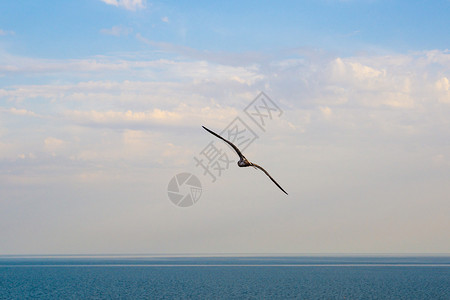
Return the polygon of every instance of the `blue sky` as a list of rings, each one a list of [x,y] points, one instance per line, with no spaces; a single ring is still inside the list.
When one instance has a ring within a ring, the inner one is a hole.
[[[287,1],[281,4],[270,1],[220,2],[203,1],[83,0],[79,1],[4,1],[0,2],[0,246],[0,254],[197,253],[450,253],[450,205],[448,201],[450,172],[449,116],[450,104],[449,1]],[[233,166],[213,184],[192,159],[212,140],[201,124],[219,132],[238,116],[250,122],[242,110],[263,90],[284,112],[264,131],[253,127],[259,137],[245,152],[249,159],[264,166],[290,194],[287,198],[262,173]],[[190,208],[178,208],[167,199],[167,183],[179,172],[192,172],[202,181],[203,193],[200,201]]]
[[[414,51],[428,49],[445,49],[449,43],[448,30],[448,10],[450,5],[448,1],[290,1],[276,6],[269,1],[229,1],[220,4],[201,1],[180,3],[170,1],[146,3],[145,7],[132,10],[122,9],[96,1],[68,1],[55,3],[51,1],[2,1],[0,28],[15,33],[2,41],[7,49],[27,56],[73,58],[128,51],[148,51],[148,47],[133,37],[138,33],[151,40],[187,46],[200,50],[240,52],[247,51],[275,51],[308,46],[352,52],[361,51],[368,47],[384,48],[388,51]],[[123,27],[122,38],[101,34],[102,30],[114,28]]]

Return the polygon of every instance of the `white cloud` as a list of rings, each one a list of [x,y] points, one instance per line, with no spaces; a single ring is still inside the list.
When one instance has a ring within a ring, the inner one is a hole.
[[[146,1],[144,0],[100,0],[103,2],[107,4],[115,6],[124,8],[128,10],[134,11],[138,9],[142,9],[146,7]]]
[[[55,152],[62,149],[64,145],[65,144],[63,140],[57,138],[51,137],[47,137],[44,141],[44,145],[46,150],[52,153],[52,155],[55,155]]]
[[[75,59],[65,60],[37,59],[27,58],[5,55],[2,60],[0,56],[0,73],[9,73],[35,75],[52,75],[58,73],[59,76],[62,73],[70,75],[78,75],[82,78],[86,77],[83,72],[89,72],[91,76],[96,75],[103,78],[113,75],[122,75],[127,80],[129,74],[134,73],[134,76],[139,75],[140,80],[147,79],[162,81],[165,80],[172,81],[176,78],[184,78],[184,80],[209,81],[227,80],[250,85],[265,78],[263,77],[257,65],[244,66],[233,66],[200,60],[188,61],[171,60],[167,59],[147,60],[129,60],[124,58],[104,57],[100,57],[89,59]],[[5,90],[0,90],[1,97]]]
[[[445,79],[433,77],[448,69],[447,64],[447,59],[450,55],[445,52],[437,53],[433,51],[431,57],[428,52],[409,55],[402,55],[338,58],[329,61],[317,62],[310,67],[310,72],[303,64],[297,68],[303,72],[307,72],[308,76],[305,80],[305,84],[310,86],[306,88],[312,91],[311,87],[317,86],[317,91],[312,94],[315,100],[325,104],[360,105],[368,107],[386,107],[410,109],[423,104],[425,94],[436,94],[436,90],[440,89],[440,100],[445,102],[447,92],[445,90]],[[431,97],[428,101],[434,101]]]
[[[438,98],[440,102],[449,103],[450,103],[450,82],[448,78],[446,77],[442,77],[442,78],[438,80],[435,84],[436,88],[438,92]]]
[[[175,54],[182,57],[192,59],[199,61],[207,61],[211,63],[240,67],[243,66],[252,66],[260,64],[262,62],[267,62],[268,56],[258,52],[231,53],[229,52],[218,52],[202,51],[187,46],[174,44],[165,42],[154,41],[143,36],[139,33],[137,33],[136,38],[143,43],[164,53],[171,54]]]
[[[9,113],[15,115],[22,116],[26,116],[39,117],[41,116],[31,111],[24,109],[18,109],[13,107],[8,109],[0,107],[0,112]],[[0,96],[1,98],[1,94]]]
[[[124,112],[116,111],[109,111],[101,112],[93,110],[89,111],[68,111],[64,114],[70,118],[82,123],[114,124],[121,123],[158,123],[178,123],[183,117],[178,113],[157,109],[151,111],[139,112],[134,112],[130,110]]]
[[[255,228],[266,228],[265,235],[257,236],[258,249],[268,249],[267,231],[271,240],[279,241],[272,250],[302,251],[304,242],[292,243],[292,235],[324,245],[307,248],[311,251],[336,250],[402,250],[404,240],[415,241],[415,237],[405,238],[400,225],[391,237],[403,239],[397,246],[380,247],[365,234],[384,236],[392,227],[385,224],[386,215],[392,221],[423,228],[425,233],[438,231],[445,237],[448,221],[448,188],[446,182],[449,169],[448,144],[450,107],[445,100],[448,94],[448,52],[424,53],[406,55],[372,56],[330,58],[321,56],[238,65],[203,58],[153,60],[142,57],[100,57],[78,60],[1,59],[0,73],[15,72],[13,77],[26,73],[28,80],[3,84],[0,93],[2,109],[0,144],[2,193],[7,194],[9,189],[35,191],[33,200],[52,203],[41,207],[60,207],[57,213],[74,211],[67,206],[80,204],[83,214],[109,207],[110,211],[103,216],[91,216],[100,223],[109,220],[112,212],[122,214],[125,200],[128,208],[134,204],[141,218],[136,228],[163,252],[193,245],[191,236],[180,242],[178,238],[181,224],[205,224],[194,221],[203,218],[216,218],[211,232],[201,232],[202,228],[189,227],[189,232],[200,232],[197,241],[212,241],[206,250],[216,251],[220,242],[233,252],[233,245],[245,240],[247,233],[239,233],[241,226],[251,218]],[[230,172],[214,185],[191,160],[214,138],[200,128],[202,124],[217,130],[223,129],[238,114],[251,126],[255,126],[241,111],[263,89],[285,111],[280,120],[272,120],[265,133],[254,127],[260,137],[249,150],[249,157],[264,164],[296,201],[278,202],[273,200],[279,192],[263,174],[230,166]],[[179,171],[189,171],[198,175],[208,192],[189,213],[177,213],[167,198],[166,188],[169,179]],[[105,228],[78,219],[79,212],[73,212],[73,224],[63,223],[69,228],[79,228],[88,223],[82,237],[92,228]],[[341,228],[342,238],[333,239],[335,231],[328,226],[330,218]],[[233,172],[239,172],[245,190],[227,188],[237,182]],[[113,218],[116,226],[132,231],[122,219]],[[233,223],[229,215],[239,221],[232,229],[222,225]],[[145,231],[156,226],[165,230],[153,233]],[[215,240],[218,231],[225,233],[226,239]],[[243,192],[251,196],[249,201],[240,201]],[[447,249],[447,239],[435,249]],[[50,242],[57,240],[53,236],[40,236]],[[354,228],[363,228],[354,240]],[[33,84],[25,84],[34,78],[40,78]],[[61,224],[59,215],[52,224]],[[317,224],[307,230],[304,224]],[[86,241],[80,238],[79,245],[86,245]],[[255,244],[245,246],[254,251]],[[420,215],[425,210],[430,217]],[[280,224],[275,230],[271,224]],[[276,235],[283,230],[285,236]]]
[[[23,154],[25,153],[21,153],[17,155],[17,158],[25,160],[23,159],[35,159],[36,157],[33,153]]]
[[[258,91],[267,88],[265,91],[282,99],[286,109],[300,109],[310,116],[311,124],[318,112],[329,120],[348,128],[366,123],[358,114],[370,111],[375,118],[370,126],[377,126],[384,132],[394,127],[399,132],[420,132],[416,129],[426,124],[418,122],[405,126],[400,119],[381,120],[389,109],[396,109],[401,116],[403,110],[407,110],[411,120],[427,111],[438,114],[437,108],[449,101],[449,90],[448,75],[444,75],[449,54],[445,52],[428,54],[422,54],[339,58],[290,59],[271,62],[269,69],[260,65],[241,67],[218,64],[203,60],[129,60],[122,58],[105,57],[82,60],[33,60],[30,65],[18,64],[17,68],[23,67],[23,73],[35,69],[36,73],[69,70],[72,77],[79,73],[82,79],[87,72],[92,78],[94,73],[105,79],[63,84],[17,85],[0,89],[0,97],[7,100],[20,102],[21,109],[2,108],[3,112],[18,115],[36,116],[33,100],[46,100],[50,103],[58,103],[59,110],[48,112],[48,116],[57,119],[64,118],[72,124],[123,128],[148,127],[159,125],[179,126],[183,124],[192,125],[200,120],[220,126],[225,125],[227,118],[232,119],[242,107],[242,102],[251,101]],[[119,81],[106,79],[115,72],[124,77],[138,77],[136,81],[125,80]],[[306,130],[308,126],[289,120],[294,127]],[[426,122],[441,122],[437,118]]]
[[[15,33],[15,32],[10,30],[6,30],[0,29],[0,36],[14,35]]]
[[[48,59],[38,59],[14,56],[8,55],[4,55],[2,58],[0,55],[0,73],[12,73],[33,75],[44,74],[52,74],[64,72],[84,72],[82,71],[91,72],[96,72],[127,69],[131,66],[124,61],[116,60],[113,62],[100,58],[94,59],[83,59],[79,60],[73,59],[66,60]]]
[[[328,107],[319,107],[320,111],[321,111],[325,118],[327,118],[327,119],[331,117],[332,113],[332,110]]]
[[[169,18],[166,16],[162,17],[161,20],[162,22],[169,23]]]
[[[120,36],[126,36],[132,33],[133,30],[131,28],[120,26],[113,26],[112,28],[108,29],[102,29],[101,28],[100,33],[107,35]]]
[[[218,107],[212,108],[207,106],[205,107],[188,106],[181,104],[172,110],[164,110],[156,108],[148,111],[111,111],[98,111],[94,110],[86,111],[77,111],[79,110],[66,111],[62,114],[64,119],[71,120],[77,124],[91,126],[102,126],[116,128],[126,128],[141,127],[145,128],[164,125],[171,126],[199,126],[199,123],[208,121],[212,124],[220,124],[224,125],[238,113],[234,108],[224,108]]]
[[[373,80],[385,75],[385,70],[377,70],[368,66],[362,64],[358,62],[353,62],[350,60],[344,60],[340,58],[336,58],[330,65],[331,69],[331,76],[334,81],[348,80],[367,81]]]

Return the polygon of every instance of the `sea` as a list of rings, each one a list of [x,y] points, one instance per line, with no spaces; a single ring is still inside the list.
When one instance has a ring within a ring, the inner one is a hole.
[[[257,256],[247,255],[225,256],[184,256],[145,255],[137,256],[0,256],[0,299],[445,299],[450,300],[450,256],[398,256],[394,255],[376,256],[356,256],[279,255]]]

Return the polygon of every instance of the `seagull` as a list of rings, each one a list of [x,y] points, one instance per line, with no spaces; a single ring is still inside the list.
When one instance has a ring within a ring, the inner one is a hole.
[[[271,176],[265,169],[258,165],[249,161],[234,144],[227,140],[222,137],[204,126],[202,126],[205,130],[224,141],[230,145],[236,152],[238,155],[240,159],[237,163],[239,167],[247,167],[251,166],[255,168],[256,169],[257,168],[263,171],[287,196],[288,194]]]

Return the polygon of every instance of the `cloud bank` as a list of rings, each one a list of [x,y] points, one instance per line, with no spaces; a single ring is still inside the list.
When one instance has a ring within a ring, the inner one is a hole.
[[[121,234],[134,237],[125,245],[111,241],[109,245],[120,252],[166,252],[175,249],[179,252],[199,252],[236,251],[231,245],[247,245],[240,251],[313,252],[328,249],[332,252],[443,251],[448,248],[448,195],[447,181],[450,175],[450,126],[448,116],[450,112],[450,52],[434,50],[404,54],[344,56],[299,53],[292,57],[275,56],[238,66],[232,56],[218,62],[211,53],[195,53],[194,57],[130,59],[126,57],[106,56],[75,60],[57,60],[20,57],[1,60],[0,75],[40,78],[40,83],[17,82],[0,86],[0,138],[1,190],[11,209],[17,209],[20,201],[29,201],[36,211],[54,221],[39,227],[52,234],[52,239],[41,233],[33,234],[51,243],[39,243],[28,251],[43,253],[50,249],[85,252],[75,242],[90,240],[90,252],[105,252],[105,237]],[[211,184],[191,159],[211,140],[201,129],[201,124],[220,130],[236,117],[260,91],[266,92],[284,111],[283,116],[248,149],[248,155],[265,164],[293,197],[281,206],[273,204],[277,190],[261,184],[262,177],[232,169],[217,184]],[[168,181],[178,171],[189,171],[197,174],[205,186],[205,197],[189,212],[174,211],[164,192]],[[6,238],[8,246],[2,251],[15,252],[21,243],[17,236],[33,239],[32,225],[18,225]],[[226,188],[235,185],[237,176],[249,190]],[[14,220],[5,217],[0,225],[13,224]],[[186,228],[187,236],[180,239],[179,228]],[[72,242],[64,237],[64,229],[72,233]],[[432,246],[414,242],[417,238],[428,241]],[[58,221],[63,206],[66,211],[63,221]],[[250,234],[255,243],[244,243]],[[127,210],[123,209],[123,199],[127,199]],[[209,227],[201,225],[214,219]],[[39,220],[31,216],[30,220],[39,224]],[[49,205],[55,209],[44,212]]]
[[[139,9],[144,9],[146,6],[146,1],[144,0],[100,0],[103,2],[107,4],[126,9],[126,10],[135,11]]]

